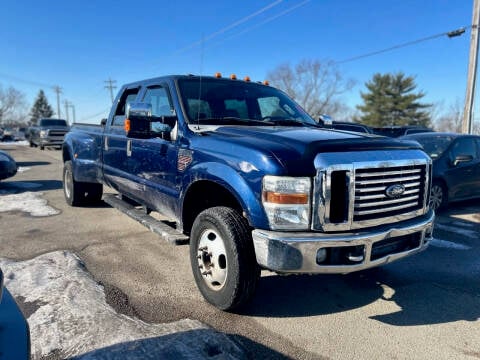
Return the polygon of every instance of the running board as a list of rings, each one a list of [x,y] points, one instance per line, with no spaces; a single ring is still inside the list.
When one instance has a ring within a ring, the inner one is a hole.
[[[185,235],[163,221],[158,220],[147,214],[142,210],[138,209],[127,202],[121,199],[116,194],[105,194],[102,199],[108,204],[117,209],[143,225],[153,232],[159,235],[163,239],[175,245],[181,245],[189,242],[189,237]]]

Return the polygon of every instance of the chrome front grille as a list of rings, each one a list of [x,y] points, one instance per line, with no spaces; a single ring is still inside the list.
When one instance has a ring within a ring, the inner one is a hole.
[[[315,160],[317,172],[314,182],[312,229],[322,231],[348,231],[394,223],[406,220],[426,214],[428,207],[431,165],[431,159],[423,152],[416,150],[406,151],[373,151],[318,154]]]
[[[379,217],[394,216],[401,213],[422,209],[424,205],[426,174],[426,165],[413,165],[415,166],[396,167],[385,169],[381,168],[365,169],[357,169],[355,172],[355,191],[353,221],[361,221]],[[388,189],[396,186],[404,191],[400,194],[388,195]]]
[[[63,137],[66,133],[66,131],[62,130],[50,130],[49,132],[49,136],[56,137]]]

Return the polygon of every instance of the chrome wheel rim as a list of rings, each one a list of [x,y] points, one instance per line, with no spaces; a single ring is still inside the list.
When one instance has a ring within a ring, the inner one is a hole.
[[[430,202],[430,206],[433,210],[437,210],[440,206],[442,204],[443,198],[443,191],[440,185],[433,185],[431,189]]]
[[[65,170],[64,181],[64,188],[65,194],[67,198],[70,198],[71,194],[71,190],[70,192],[72,180],[71,179],[70,172],[67,168],[67,170]]]
[[[227,257],[224,240],[218,233],[217,231],[210,229],[206,229],[201,235],[197,250],[198,267],[203,279],[209,288],[213,290],[218,291],[222,289],[226,282],[228,272],[227,269]]]

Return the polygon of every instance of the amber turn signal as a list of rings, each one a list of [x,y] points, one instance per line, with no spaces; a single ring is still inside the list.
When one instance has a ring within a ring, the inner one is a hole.
[[[263,193],[264,201],[269,203],[284,204],[308,204],[308,194],[288,194],[268,191]]]
[[[125,119],[124,124],[124,130],[128,133],[131,129],[131,124],[129,119]]]

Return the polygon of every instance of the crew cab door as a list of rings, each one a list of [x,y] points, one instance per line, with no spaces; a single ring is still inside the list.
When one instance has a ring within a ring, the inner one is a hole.
[[[478,177],[479,175],[478,171],[480,166],[480,160],[478,156],[478,152],[474,138],[461,138],[456,140],[451,147],[450,152],[450,159],[451,165],[450,169],[446,171],[446,175],[447,181],[450,185],[450,197],[453,199],[458,199],[475,196],[478,192],[479,181]],[[453,163],[457,156],[469,156],[471,160]],[[462,181],[457,180],[462,179]]]
[[[104,176],[109,185],[124,194],[131,194],[133,188],[135,188],[135,183],[129,171],[131,158],[127,156],[128,141],[124,127],[126,108],[126,103],[135,101],[141,87],[137,86],[130,88],[126,88],[121,95],[114,113],[109,120],[111,122],[108,126],[104,134],[103,145],[103,156]]]
[[[147,138],[131,138],[131,153],[126,155],[131,159],[130,163],[129,171],[135,178],[135,182],[142,186],[135,188],[137,198],[141,199],[143,203],[154,209],[161,211],[165,215],[174,215],[173,211],[179,195],[179,190],[175,183],[177,171],[177,166],[178,150],[176,138],[171,131]],[[175,113],[172,103],[169,89],[167,83],[161,83],[148,86],[140,100],[143,103],[151,104],[152,108],[152,116],[161,117],[172,117]],[[172,129],[176,126],[176,122],[167,125]]]

